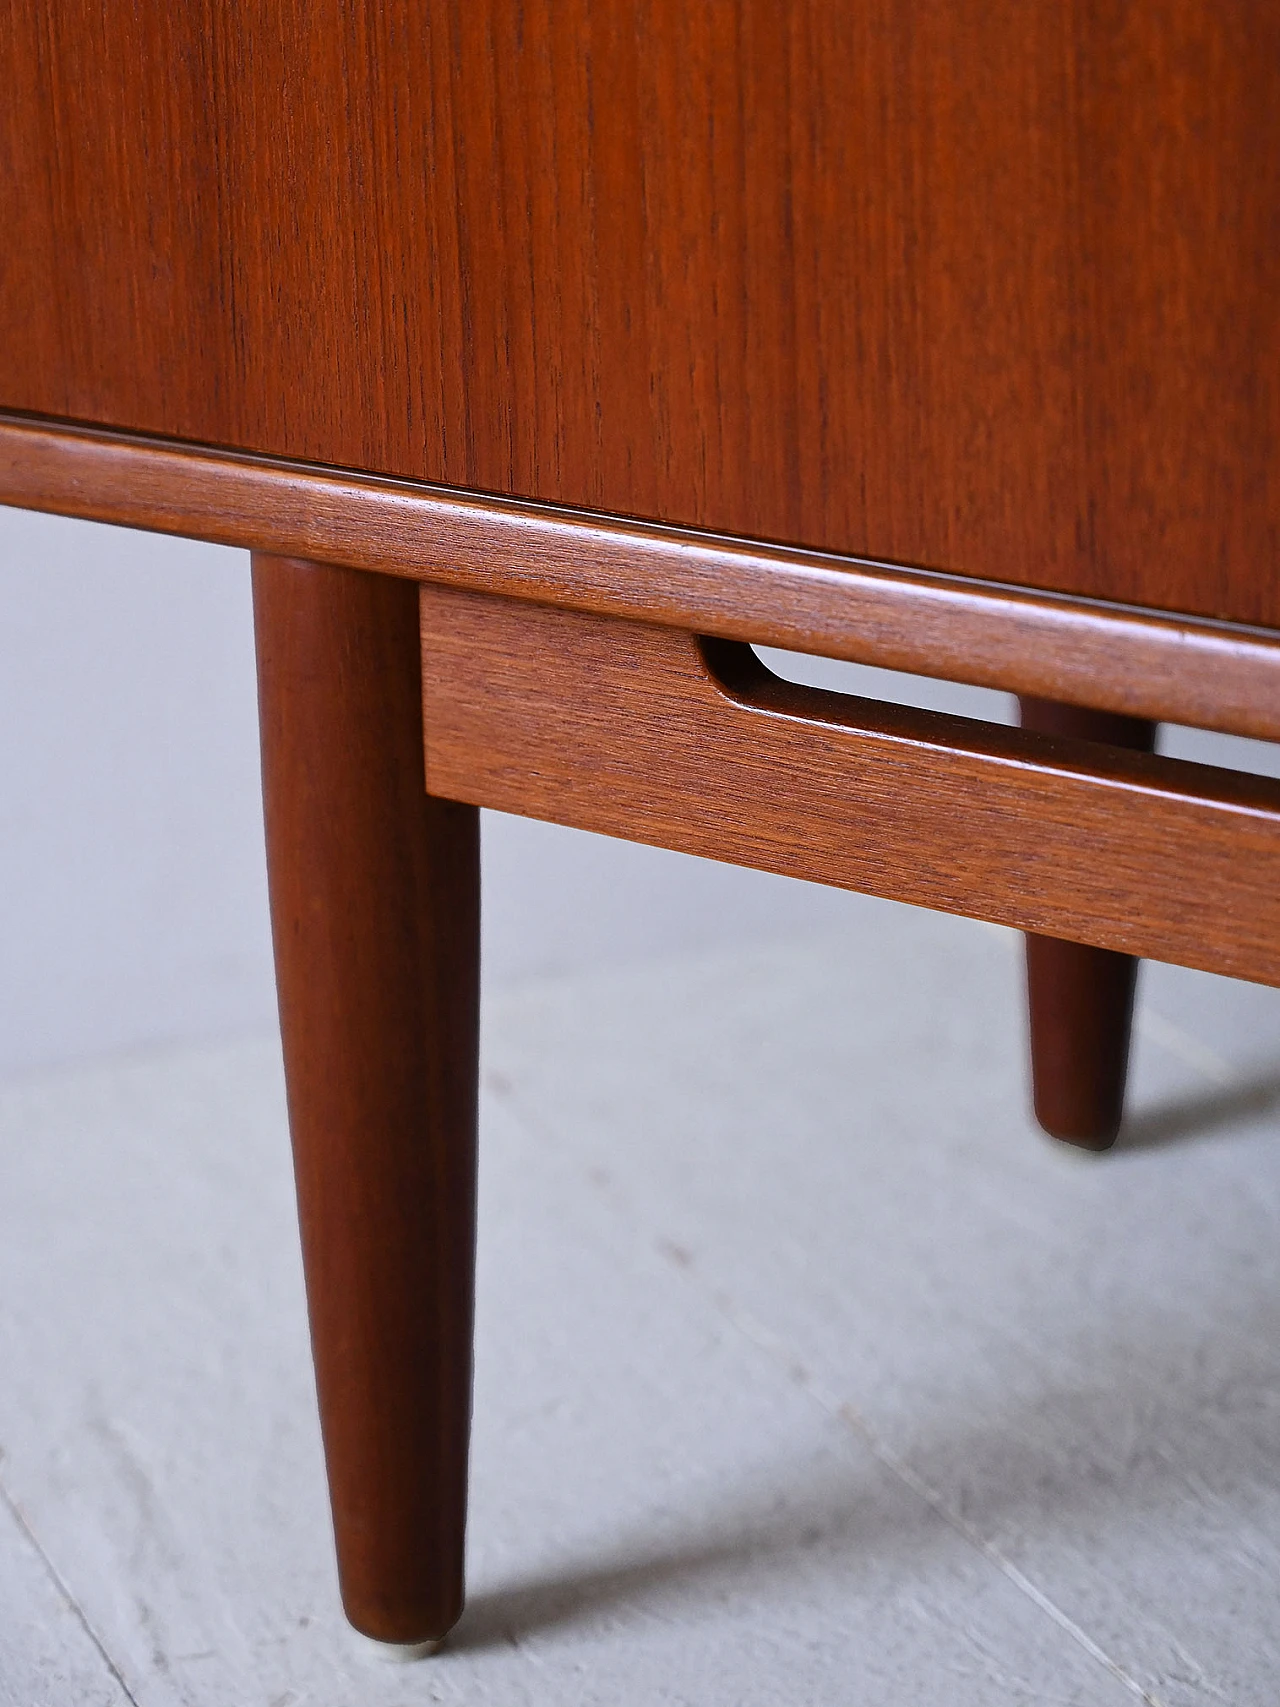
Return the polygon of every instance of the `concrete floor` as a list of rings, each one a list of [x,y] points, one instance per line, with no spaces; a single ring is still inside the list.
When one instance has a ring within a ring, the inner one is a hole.
[[[274,1038],[126,1060],[9,1083],[0,1098],[0,1699],[4,1707],[450,1703],[857,1703],[1275,1704],[1280,1689],[1280,994],[1165,968],[1145,969],[1130,1128],[1111,1157],[1087,1158],[1039,1139],[1026,1119],[1017,945],[1005,932],[850,897],[841,928],[814,939],[566,978],[502,996],[486,1011],[477,1378],[468,1612],[444,1654],[407,1669],[372,1663],[346,1639],[334,1593]]]

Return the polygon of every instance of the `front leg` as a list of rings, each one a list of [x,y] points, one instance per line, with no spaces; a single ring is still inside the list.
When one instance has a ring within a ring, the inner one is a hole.
[[[411,581],[258,554],[253,573],[270,896],[288,1100],[313,1350],[344,1606],[356,1629],[384,1643],[417,1644],[442,1638],[461,1612],[471,1375],[475,1214],[479,873],[477,809],[426,797],[424,780],[418,590]]]

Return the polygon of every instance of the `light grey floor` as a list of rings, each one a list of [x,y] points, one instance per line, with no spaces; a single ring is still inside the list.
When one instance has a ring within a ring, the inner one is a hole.
[[[479,1309],[469,1608],[449,1650],[410,1669],[371,1663],[348,1644],[335,1606],[274,1038],[128,1060],[9,1084],[0,1101],[0,1700],[18,1707],[138,1704],[747,1703],[1259,1703],[1280,1699],[1280,996],[1167,968],[1146,968],[1131,1124],[1121,1149],[1097,1161],[1037,1138],[1025,1117],[1016,941],[992,929],[853,898],[825,937],[566,978],[503,996],[486,1014]]]

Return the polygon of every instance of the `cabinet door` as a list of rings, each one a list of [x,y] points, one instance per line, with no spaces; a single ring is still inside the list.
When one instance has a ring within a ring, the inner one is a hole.
[[[1280,7],[1209,0],[733,0],[242,0],[242,4],[9,0],[0,17],[0,405],[1179,610],[1280,626]]]

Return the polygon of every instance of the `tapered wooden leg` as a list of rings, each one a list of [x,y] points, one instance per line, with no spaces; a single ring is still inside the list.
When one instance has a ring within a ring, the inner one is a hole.
[[[1033,1101],[1038,1122],[1050,1135],[1092,1150],[1107,1149],[1114,1141],[1122,1119],[1138,961],[1130,956],[1104,949],[1027,934],[1026,953]],[[1152,751],[1157,725],[1146,721],[1025,697],[1020,700],[1022,726],[1045,734],[1071,736],[1142,751]]]
[[[314,1358],[344,1606],[357,1629],[382,1642],[415,1643],[441,1638],[461,1611],[473,1310],[478,972],[478,822],[476,809],[427,798],[424,785],[417,588],[410,582],[299,561],[255,556],[253,569],[270,894],[289,1107]]]

